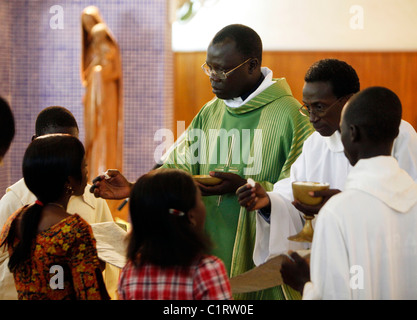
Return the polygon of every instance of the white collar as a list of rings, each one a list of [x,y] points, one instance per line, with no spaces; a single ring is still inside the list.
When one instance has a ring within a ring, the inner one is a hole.
[[[372,158],[359,160],[350,172],[347,178],[345,186],[345,190],[352,189],[357,189],[370,194],[379,199],[391,208],[399,212],[406,212],[417,203],[417,185],[405,170],[400,168],[396,159],[391,156],[378,156]]]
[[[88,205],[94,209],[96,208],[96,202],[95,204],[96,199],[95,198],[89,190],[91,187],[91,185],[89,184],[87,184],[84,191],[83,195],[82,195],[79,197],[84,203]]]
[[[323,137],[329,149],[333,152],[344,152],[344,147],[341,140],[341,135],[339,131],[337,129],[331,136],[327,137]]]
[[[254,92],[247,97],[244,101],[239,97],[238,97],[231,99],[224,100],[225,103],[228,107],[235,108],[239,107],[245,104],[253,98],[259,94],[271,85],[277,81],[272,81],[272,77],[273,75],[272,70],[266,67],[261,67],[261,71],[264,76],[265,77],[263,81]]]

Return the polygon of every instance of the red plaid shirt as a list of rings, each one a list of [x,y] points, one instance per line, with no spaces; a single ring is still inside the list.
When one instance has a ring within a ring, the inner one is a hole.
[[[195,263],[188,267],[175,267],[163,268],[149,264],[136,268],[130,260],[123,269],[121,273],[118,288],[119,299],[126,300],[225,300],[232,299],[231,291],[229,282],[223,262],[219,258],[210,255],[204,257]]]

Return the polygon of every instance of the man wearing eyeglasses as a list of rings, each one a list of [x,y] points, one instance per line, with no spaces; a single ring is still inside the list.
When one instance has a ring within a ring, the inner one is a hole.
[[[342,109],[351,96],[360,90],[359,79],[354,69],[345,62],[335,59],[323,59],[313,64],[306,73],[303,91],[303,105],[299,111],[308,118],[316,131],[305,141],[302,152],[292,166],[290,177],[279,181],[275,184],[273,192],[267,192],[260,184],[256,184],[254,188],[247,185],[243,186],[237,191],[240,204],[248,210],[259,210],[257,216],[256,242],[254,253],[254,260],[257,265],[266,261],[269,257],[290,250],[304,249],[309,246],[300,242],[289,241],[287,237],[298,233],[302,228],[303,223],[300,212],[310,216],[318,213],[321,208],[329,198],[343,190],[347,175],[352,168],[344,153],[339,126]],[[394,143],[392,154],[398,160],[400,167],[406,171],[413,179],[417,181],[417,135],[413,127],[402,119],[400,127],[400,132]],[[330,190],[314,192],[314,196],[322,196],[324,200],[321,205],[313,206],[304,205],[293,199],[291,183],[295,181],[326,182],[330,184]]]
[[[199,183],[207,210],[206,228],[215,246],[214,253],[224,261],[230,277],[243,273],[254,267],[252,256],[254,245],[255,216],[240,208],[236,195],[237,188],[245,184],[249,177],[260,182],[268,190],[272,190],[273,183],[289,174],[290,167],[301,151],[303,142],[313,131],[309,121],[299,113],[300,103],[294,98],[285,78],[273,78],[272,71],[262,66],[262,42],[257,33],[249,27],[241,25],[229,25],[218,32],[208,46],[206,60],[202,67],[209,79],[215,98],[204,106],[193,120],[184,137],[168,155],[163,167],[172,167],[185,169],[195,175],[210,175],[222,179],[219,184],[212,186]],[[280,287],[269,291],[236,296],[237,299],[264,299],[285,298]],[[198,141],[192,133],[201,131],[205,138]],[[199,153],[199,159],[193,163],[189,159],[193,157],[196,149]]]

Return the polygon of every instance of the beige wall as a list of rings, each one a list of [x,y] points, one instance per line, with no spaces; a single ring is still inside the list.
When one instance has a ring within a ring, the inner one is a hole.
[[[186,23],[173,23],[173,51],[205,51],[211,39],[217,31],[226,25],[233,23],[241,23],[249,26],[258,32],[263,41],[265,50],[273,51],[288,50],[295,51],[306,50],[326,51],[330,50],[351,51],[402,51],[417,50],[417,0],[273,0],[199,0],[205,3],[198,11],[192,19]]]

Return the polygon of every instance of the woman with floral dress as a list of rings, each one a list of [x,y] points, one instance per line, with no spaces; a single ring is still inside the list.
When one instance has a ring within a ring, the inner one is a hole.
[[[35,203],[24,207],[15,212],[8,220],[4,226],[0,237],[0,250],[7,247],[10,257],[8,267],[13,274],[19,299],[28,300],[48,299],[53,300],[71,299],[94,300],[109,299],[103,280],[100,268],[100,262],[97,255],[95,240],[90,226],[77,214],[72,215],[67,213],[66,209],[70,196],[83,194],[87,179],[87,172],[84,147],[78,139],[72,136],[63,134],[54,134],[40,137],[34,140],[28,147],[25,153],[22,167],[24,180],[29,189],[36,195],[37,199]]]

